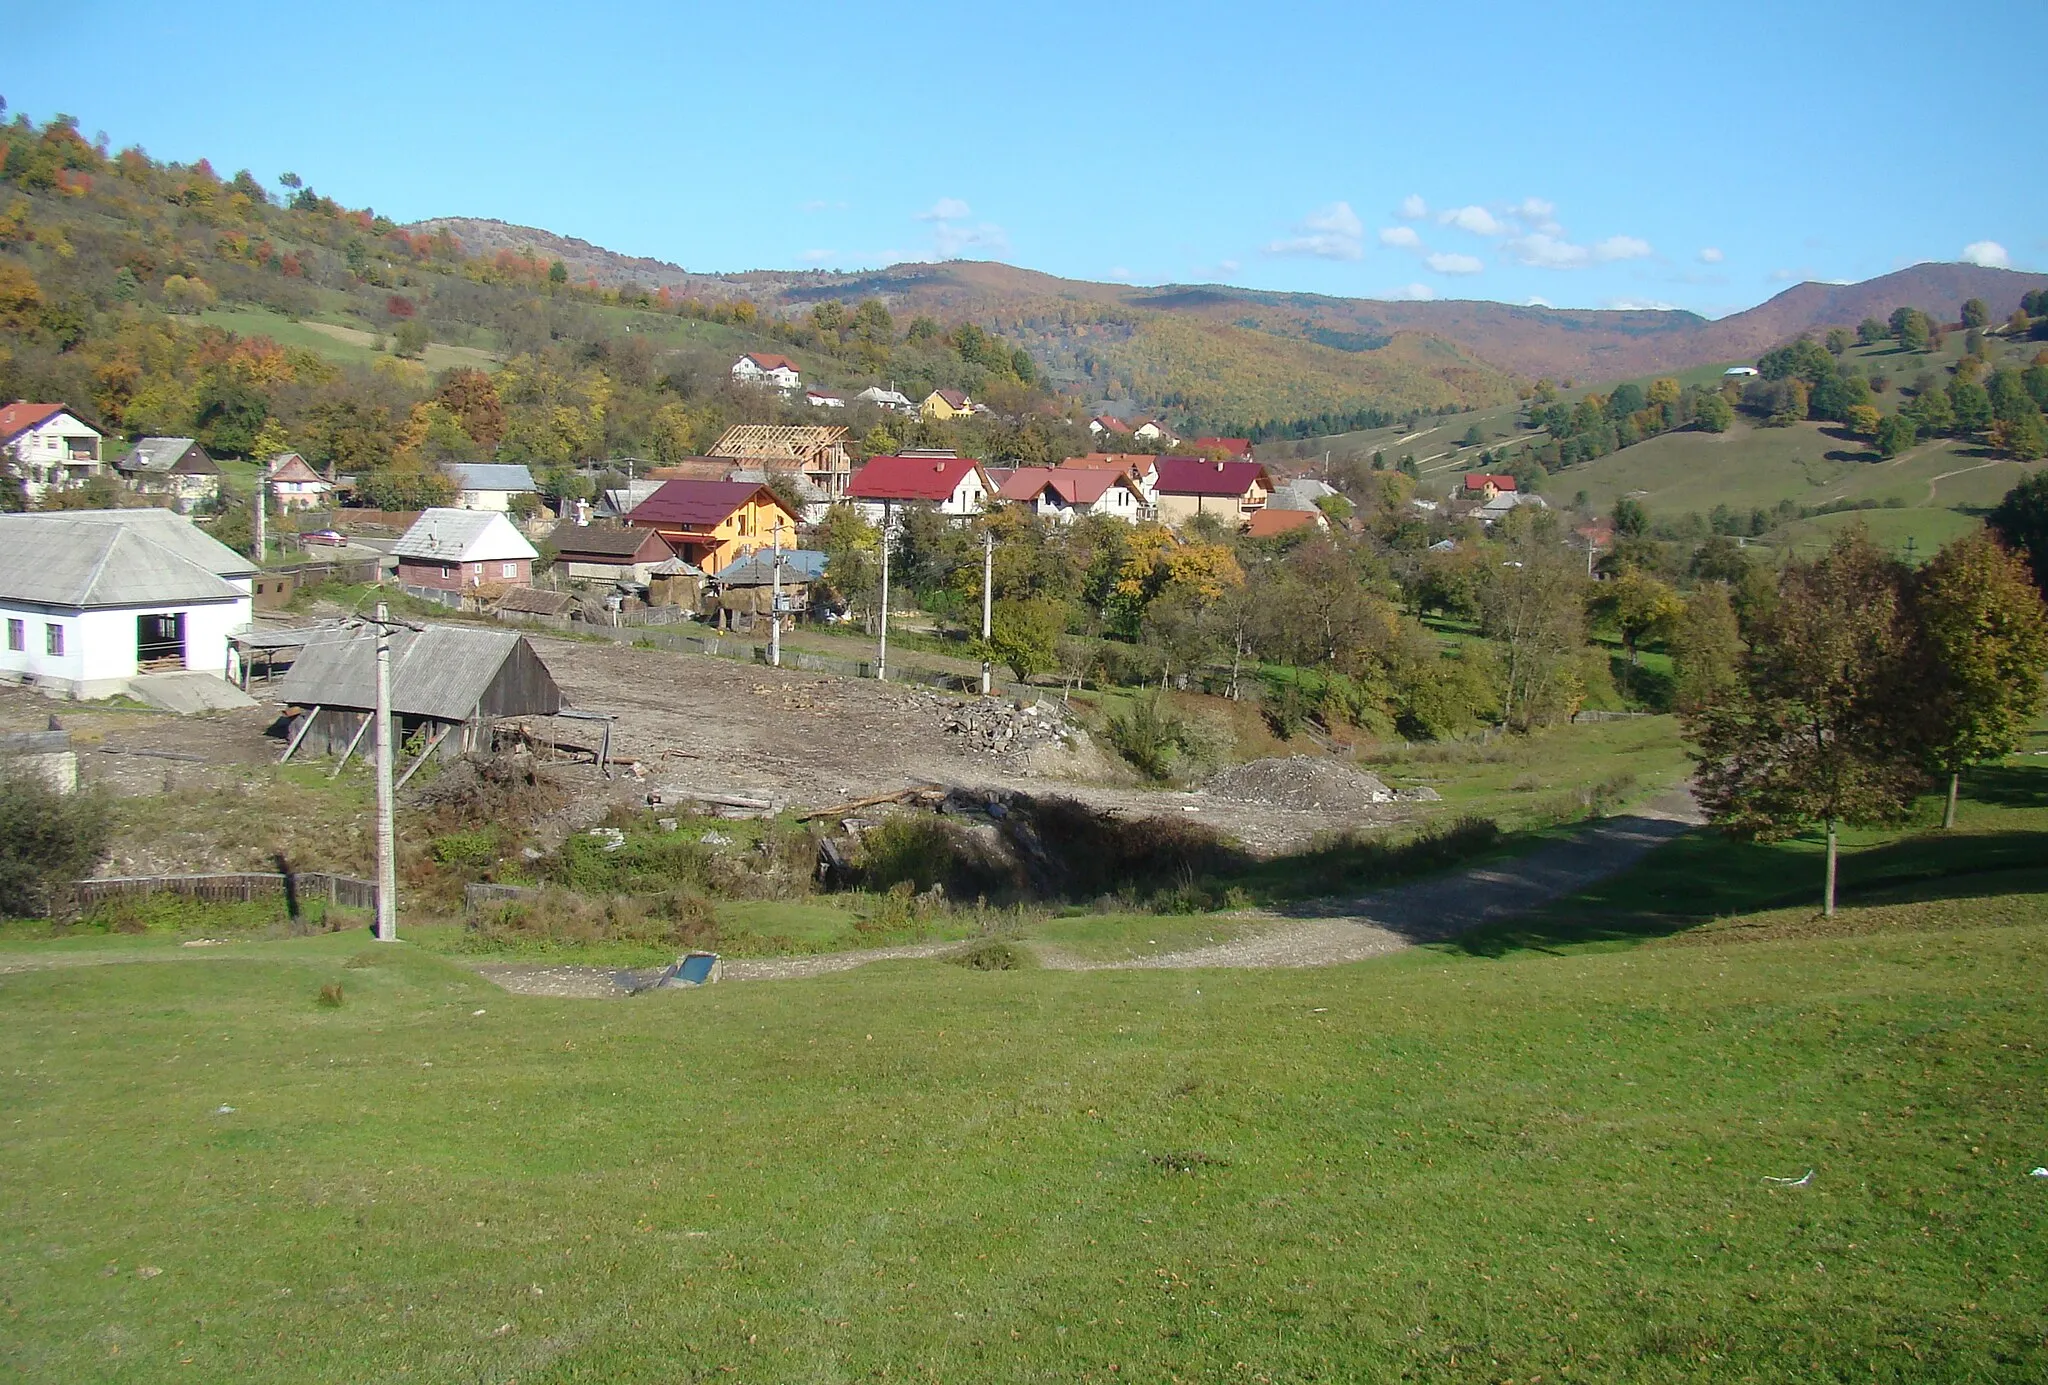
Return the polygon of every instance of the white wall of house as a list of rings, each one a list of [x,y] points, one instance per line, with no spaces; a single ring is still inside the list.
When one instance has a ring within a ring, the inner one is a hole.
[[[301,511],[322,506],[333,487],[329,483],[322,481],[312,482],[271,482],[271,491],[274,503],[280,510]]]
[[[187,668],[225,678],[229,635],[249,630],[252,622],[251,600],[246,596],[234,601],[157,607],[109,608],[70,612],[0,603],[0,680],[32,683],[48,692],[89,699],[107,698],[122,693],[138,671],[138,619],[143,615],[181,613],[185,616],[185,647]],[[49,628],[62,629],[62,654],[49,653]],[[21,649],[15,649],[16,622],[20,622]]]
[[[461,490],[456,499],[457,508],[505,513],[510,511],[513,496],[521,492],[495,489]]]
[[[59,413],[24,433],[8,446],[30,502],[39,501],[51,491],[71,488],[100,473],[102,435],[68,413]]]

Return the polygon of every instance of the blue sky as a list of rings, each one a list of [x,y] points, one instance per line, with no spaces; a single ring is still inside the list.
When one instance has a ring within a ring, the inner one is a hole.
[[[253,6],[3,1],[11,40],[0,60],[0,96],[40,121],[58,110],[158,157],[302,175],[322,192],[405,221],[438,214],[500,217],[706,271],[879,265],[902,259],[993,258],[1072,278],[1210,282],[1368,297],[1481,298],[1571,306],[1672,305],[1718,315],[1757,303],[1798,279],[1863,279],[1921,260],[1965,259],[2048,269],[2048,180],[2042,177],[2048,94],[2034,60],[2048,48],[2048,2],[1993,0],[1956,10],[1884,0],[1667,7],[1638,4],[1134,4],[761,6],[729,4]]]

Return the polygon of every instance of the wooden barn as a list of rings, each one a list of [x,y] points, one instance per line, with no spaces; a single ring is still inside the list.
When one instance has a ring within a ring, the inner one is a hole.
[[[546,667],[523,636],[515,632],[430,625],[421,631],[397,630],[391,637],[391,699],[397,744],[404,745],[418,732],[426,734],[418,760],[491,748],[491,726],[498,718],[558,715],[568,703]],[[367,728],[374,719],[376,633],[369,629],[341,632],[308,642],[272,696],[294,708],[287,758],[300,750],[345,755],[372,749]]]

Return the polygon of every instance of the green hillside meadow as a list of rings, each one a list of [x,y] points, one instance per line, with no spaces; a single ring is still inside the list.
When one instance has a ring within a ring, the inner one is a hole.
[[[2039,1380],[2048,1366],[2042,1287],[2048,1064],[2042,1033],[2048,875],[2037,863],[2047,771],[2023,760],[1980,777],[1959,833],[1855,838],[1845,864],[1846,910],[1825,928],[1811,914],[1814,850],[1685,838],[1604,888],[1466,942],[1323,971],[978,972],[931,961],[607,1002],[520,998],[404,944],[368,950],[358,934],[187,948],[119,935],[0,946],[3,977],[5,1363],[23,1380],[1056,1380]]]

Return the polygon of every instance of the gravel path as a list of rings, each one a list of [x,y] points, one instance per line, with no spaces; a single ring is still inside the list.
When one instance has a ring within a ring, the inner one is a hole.
[[[1654,849],[1702,822],[1688,792],[1682,790],[1658,798],[1638,812],[1589,824],[1568,838],[1520,857],[1347,899],[1310,900],[1280,909],[1246,911],[1228,916],[1235,920],[1272,925],[1230,942],[1156,956],[1105,962],[1042,946],[1036,949],[1042,966],[1065,970],[1297,967],[1332,965],[1364,959],[1422,943],[1444,940],[1483,925],[1525,914],[1630,867]]]
[[[1245,911],[1226,917],[1254,925],[1256,931],[1232,941],[1159,956],[1110,961],[1088,958],[1048,944],[1030,944],[1044,968],[1063,970],[1312,967],[1351,962],[1458,935],[1481,925],[1525,914],[1630,867],[1650,851],[1702,823],[1689,792],[1680,789],[1651,802],[1635,813],[1598,821],[1524,856],[1347,899],[1310,900],[1280,909]],[[559,996],[616,996],[630,993],[654,974],[578,967],[535,967],[509,963],[478,963],[477,971],[512,992]],[[965,945],[959,942],[935,942],[848,952],[770,959],[730,959],[721,968],[725,981],[793,979],[842,971],[878,961],[939,956]]]

